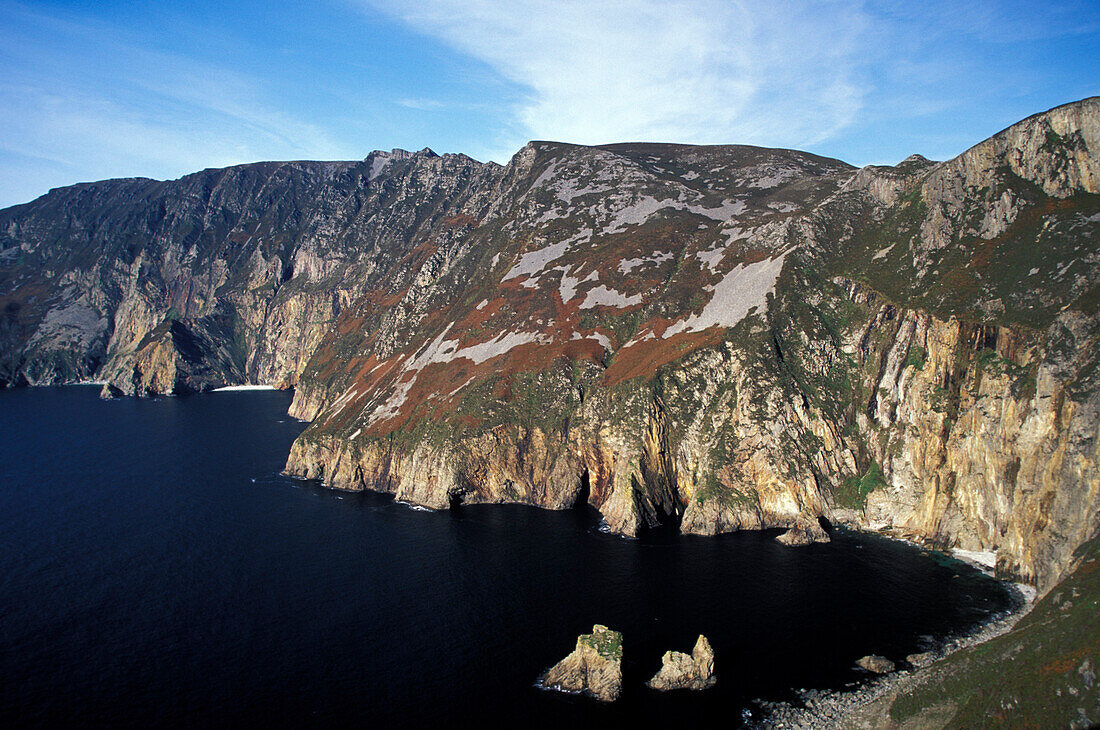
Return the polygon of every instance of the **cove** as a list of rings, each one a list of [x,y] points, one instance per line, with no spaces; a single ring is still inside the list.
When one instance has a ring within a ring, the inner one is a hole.
[[[755,700],[787,700],[797,688],[839,689],[866,676],[853,663],[872,652],[897,660],[984,621],[1011,605],[1003,586],[962,564],[877,536],[835,530],[832,543],[793,549],[775,543],[773,532],[694,537],[658,528],[633,541],[600,532],[598,515],[588,509],[554,512],[514,505],[466,507],[441,513],[414,510],[385,495],[341,493],[278,476],[292,441],[304,426],[286,415],[289,393],[250,391],[147,400],[101,401],[94,387],[24,389],[0,393],[0,558],[0,667],[4,715],[17,725],[196,727],[250,725],[408,727],[508,723],[523,727],[564,724],[640,727],[718,717],[733,727],[759,717]],[[536,688],[534,680],[597,622],[624,632],[623,696],[612,706]],[[689,651],[699,632],[715,647],[717,686],[703,694],[661,694],[643,687],[667,649]]]

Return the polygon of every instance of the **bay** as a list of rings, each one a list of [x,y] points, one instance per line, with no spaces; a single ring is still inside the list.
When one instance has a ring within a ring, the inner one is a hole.
[[[555,512],[514,505],[467,507],[441,513],[411,509],[386,495],[342,493],[279,476],[291,443],[305,426],[287,416],[289,393],[244,390],[179,398],[99,400],[93,387],[26,389],[0,393],[0,669],[3,715],[20,726],[267,727],[424,727],[506,723],[524,727],[594,725],[636,727],[719,718],[731,726],[758,721],[757,699],[788,700],[798,688],[839,688],[868,676],[853,665],[863,654],[880,653],[896,660],[974,626],[1010,605],[1003,586],[962,564],[880,537],[836,530],[830,544],[791,549],[774,542],[775,531],[708,537],[683,536],[667,527],[630,540],[600,532],[598,514],[589,508]],[[539,689],[534,681],[597,622],[624,632],[624,696],[612,705]],[[707,635],[716,652],[717,687],[703,693],[660,694],[643,687],[667,649],[690,651],[699,632]]]

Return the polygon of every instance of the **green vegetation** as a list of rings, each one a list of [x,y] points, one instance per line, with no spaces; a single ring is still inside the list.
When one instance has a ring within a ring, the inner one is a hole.
[[[1080,363],[1075,377],[1069,384],[1067,390],[1070,398],[1078,402],[1086,402],[1092,393],[1095,393],[1100,384],[1100,337],[1094,336],[1088,342],[1083,350],[1084,360]],[[1036,377],[1034,370],[1030,374],[1031,394],[1035,392]]]
[[[578,639],[579,643],[595,649],[600,656],[609,660],[622,660],[622,634],[617,631],[607,629],[602,631],[598,630],[594,633],[581,635]]]
[[[701,505],[707,502],[713,502],[729,508],[744,507],[750,507],[758,504],[758,495],[753,491],[745,491],[729,488],[720,482],[714,472],[710,471],[704,476],[703,485],[695,495],[696,502]]]
[[[957,652],[936,665],[922,684],[900,695],[888,711],[892,719],[907,726],[934,714],[945,719],[945,728],[1002,727],[1095,727],[1100,721],[1100,683],[1095,676],[1100,666],[1100,582],[1100,538],[1094,538],[1076,551],[1080,561],[1073,572],[1035,604],[1034,608],[1009,632],[985,643]]]
[[[574,409],[575,390],[554,371],[532,371],[515,373],[510,377],[509,387],[512,394],[513,415],[515,421],[530,428],[537,428],[548,434],[561,430],[567,425],[569,416]],[[570,364],[570,375],[574,371]]]
[[[387,437],[400,451],[411,452],[423,443],[438,447],[445,443],[454,432],[454,426],[448,422],[434,419],[429,416],[414,411],[409,421],[398,429],[390,433]]]
[[[922,370],[927,361],[927,352],[925,348],[917,346],[912,346],[909,350],[906,363],[906,367],[911,367],[917,370]]]
[[[834,491],[834,499],[837,506],[853,509],[864,509],[868,495],[875,490],[887,486],[883,472],[877,462],[872,461],[866,472],[860,477],[850,477]]]
[[[1036,387],[1037,363],[1027,367],[1018,365],[990,348],[984,348],[973,355],[973,367],[982,375],[988,375],[992,377],[1008,376],[1011,380],[1010,384],[1012,395],[1017,398],[1028,399],[1034,395]]]
[[[932,409],[937,412],[947,414],[952,417],[956,416],[955,409],[956,403],[951,391],[952,390],[936,384],[929,395],[929,402]]]
[[[1082,192],[1063,199],[1052,198],[1038,185],[1020,177],[1006,164],[996,170],[991,186],[969,190],[964,198],[939,208],[953,234],[949,246],[931,247],[921,241],[921,226],[932,212],[917,185],[900,198],[881,219],[851,217],[858,222],[849,241],[827,257],[827,273],[857,279],[902,306],[930,311],[943,319],[951,316],[1044,329],[1066,305],[1089,306],[1087,283],[1096,279],[1096,265],[1082,256],[1082,250],[1095,250],[1093,227],[1078,224],[1082,215],[1087,218],[1100,210],[1100,195]],[[1044,148],[1056,158],[1064,158],[1078,140],[1048,132]],[[991,203],[1007,195],[1014,209],[990,234],[988,219]]]
[[[640,324],[643,320],[643,311],[640,307],[616,314],[613,310],[608,311],[592,309],[583,313],[580,320],[580,329],[585,330],[601,327],[607,328],[613,332],[618,342],[625,343],[636,333]]]

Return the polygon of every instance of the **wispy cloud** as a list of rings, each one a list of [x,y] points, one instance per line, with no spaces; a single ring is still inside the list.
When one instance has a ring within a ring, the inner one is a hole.
[[[342,151],[323,128],[302,122],[266,101],[261,81],[218,65],[145,47],[138,34],[98,21],[51,16],[16,5],[5,5],[5,13],[12,22],[0,34],[0,47],[9,54],[0,86],[0,153],[0,171],[5,179],[0,192],[0,205],[21,202],[44,192],[43,181],[58,184],[117,176],[175,177],[202,168],[264,158],[339,157]]]
[[[898,160],[911,152],[956,153],[1019,116],[1096,91],[1088,70],[1095,69],[1100,31],[1100,6],[1078,0],[1050,0],[1039,10],[1027,0],[929,0],[923,4],[899,0],[620,0],[589,2],[566,0],[418,0],[351,0],[375,14],[382,12],[480,62],[526,92],[510,102],[508,122],[496,132],[494,159],[501,160],[528,138],[545,138],[590,144],[634,140],[753,144],[814,149],[859,163]]]
[[[491,0],[422,0],[414,4],[396,0],[366,0],[372,8],[394,15],[415,28],[487,63],[505,78],[529,90],[513,109],[520,136],[594,143],[639,139],[702,142],[744,141],[765,144],[809,144],[849,124],[861,107],[862,91],[852,58],[867,22],[863,11],[847,2],[798,3],[757,0],[617,0],[595,3],[542,0],[502,3]]]
[[[636,140],[753,144],[808,149],[857,163],[898,161],[916,150],[934,158],[949,156],[1030,113],[1100,91],[1100,4],[1086,0],[1048,0],[1039,12],[1026,0],[744,0],[322,0],[304,12],[290,4],[252,2],[40,4],[0,0],[0,206],[23,202],[57,185],[116,176],[174,177],[205,167],[263,159],[364,157],[373,147],[426,147],[505,162],[527,139],[550,139],[591,144]]]
[[[447,105],[443,102],[437,100],[424,98],[403,98],[397,100],[397,104],[403,107],[419,111],[437,111],[446,108]]]

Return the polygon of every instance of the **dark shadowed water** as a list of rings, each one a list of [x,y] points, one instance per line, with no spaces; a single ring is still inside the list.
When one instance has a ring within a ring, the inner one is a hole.
[[[403,727],[651,725],[711,721],[737,726],[758,698],[783,699],[799,687],[841,687],[864,676],[852,664],[868,652],[898,659],[1006,607],[1008,598],[1000,586],[963,566],[880,538],[837,532],[832,543],[791,550],[774,542],[774,531],[698,539],[659,531],[634,541],[602,534],[594,511],[553,512],[515,506],[470,507],[451,513],[417,512],[382,495],[338,493],[278,476],[291,442],[304,426],[285,415],[290,395],[274,392],[233,392],[171,399],[99,401],[93,387],[73,387],[0,392],[0,714],[9,726],[328,726]],[[624,695],[614,706],[537,689],[533,681],[597,621],[624,632]],[[715,649],[718,685],[707,693],[662,695],[643,687],[667,649],[690,650],[698,633],[706,633]]]

